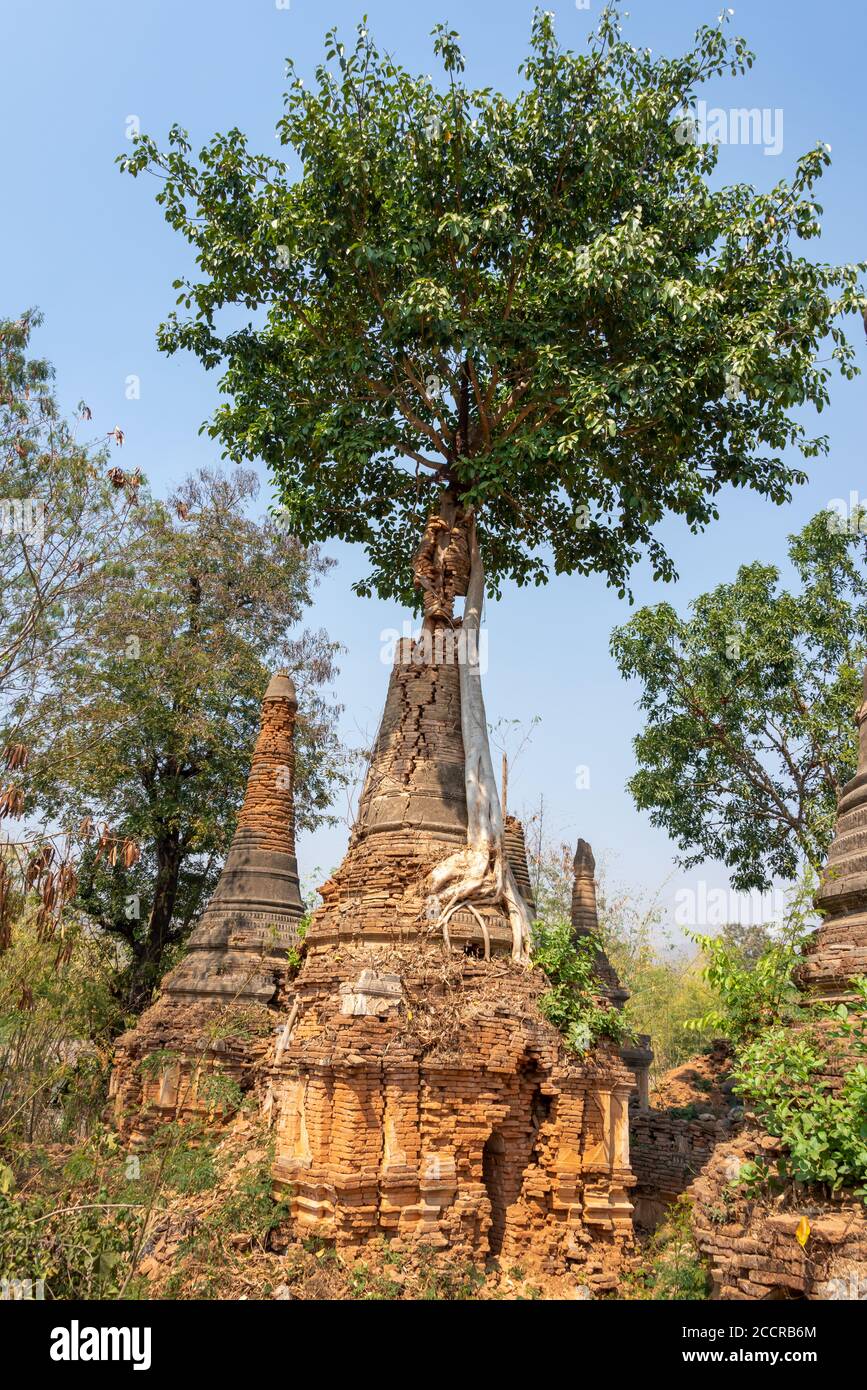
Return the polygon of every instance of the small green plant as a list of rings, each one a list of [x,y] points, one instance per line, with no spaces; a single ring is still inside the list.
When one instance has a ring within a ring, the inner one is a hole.
[[[366,1263],[358,1262],[349,1273],[349,1281],[351,1296],[356,1299],[370,1301],[392,1300],[401,1297],[401,1286],[395,1280],[385,1273],[372,1271]]]
[[[419,1269],[419,1299],[426,1300],[460,1301],[474,1298],[485,1279],[484,1272],[468,1262],[456,1263],[436,1258],[430,1249],[423,1247],[418,1251]]]
[[[158,1155],[164,1153],[161,1177],[166,1187],[177,1192],[191,1194],[209,1190],[216,1185],[217,1175],[213,1146],[204,1140],[204,1131],[190,1122],[166,1124],[157,1138],[154,1152]]]
[[[141,1058],[138,1065],[142,1075],[152,1080],[158,1078],[172,1065],[179,1061],[181,1055],[176,1051],[169,1049],[159,1048]]]
[[[650,1244],[650,1262],[646,1277],[648,1296],[653,1300],[672,1301],[706,1299],[709,1294],[708,1273],[696,1246],[691,1226],[691,1204],[684,1195],[671,1207],[665,1220],[655,1233]]]
[[[300,969],[306,953],[306,938],[309,928],[312,914],[308,911],[300,920],[297,927],[297,945],[290,947],[286,954],[286,957],[290,978],[294,978]]]
[[[532,964],[544,971],[552,987],[538,1000],[541,1011],[563,1036],[569,1049],[584,1054],[603,1036],[620,1042],[628,1032],[621,1011],[601,1003],[601,986],[595,963],[601,948],[593,936],[575,939],[570,922],[562,919],[549,924],[536,922],[533,936]]]
[[[793,972],[800,959],[802,944],[813,927],[811,904],[815,875],[808,870],[787,907],[786,915],[778,935],[755,956],[730,933],[717,936],[687,933],[700,948],[705,958],[703,974],[716,999],[716,1006],[701,1017],[689,1021],[687,1028],[696,1033],[712,1032],[730,1039],[736,1046],[745,1045],[768,1028],[792,1018],[802,1001],[793,979]]]
[[[213,1070],[200,1077],[197,1090],[198,1099],[206,1106],[211,1116],[218,1111],[225,1116],[233,1115],[240,1106],[243,1096],[241,1088],[236,1079],[219,1070]]]
[[[771,1135],[779,1137],[783,1153],[778,1176],[790,1180],[825,1184],[833,1191],[851,1187],[867,1201],[867,1065],[860,1061],[847,1070],[837,1091],[819,1079],[828,1066],[829,1055],[842,1050],[867,1057],[867,980],[855,981],[857,1000],[851,1007],[843,1003],[827,1013],[824,1029],[817,1026],[795,1032],[781,1025],[768,1029],[741,1052],[735,1073],[740,1091],[747,1097],[758,1119]],[[760,1187],[767,1175],[741,1172],[741,1180]]]
[[[666,1112],[673,1118],[687,1120],[687,1121],[696,1119],[700,1112],[698,1107],[695,1102],[690,1102],[685,1105],[678,1107],[672,1107]]]

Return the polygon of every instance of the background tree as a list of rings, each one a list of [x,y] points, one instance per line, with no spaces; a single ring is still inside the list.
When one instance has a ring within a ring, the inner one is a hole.
[[[856,518],[849,530],[841,530],[834,513],[822,512],[789,541],[789,555],[802,587],[794,593],[781,586],[778,568],[758,562],[742,567],[733,581],[697,598],[684,619],[667,603],[645,608],[612,634],[612,650],[622,675],[640,681],[639,707],[646,722],[634,745],[639,769],[628,784],[637,806],[677,842],[684,867],[714,858],[727,864],[736,890],[769,889],[775,876],[794,880],[803,864],[819,865],[828,850],[840,790],[856,769],[858,746],[852,717],[861,700],[861,670],[867,650],[867,545]]]
[[[0,712],[13,696],[36,691],[49,681],[67,643],[86,630],[124,544],[137,493],[135,477],[117,487],[106,477],[107,449],[76,440],[77,425],[91,416],[83,402],[80,420],[73,426],[60,417],[52,385],[54,372],[48,362],[27,356],[31,335],[43,320],[32,309],[16,320],[0,320]]]
[[[140,1006],[178,950],[214,884],[234,829],[268,676],[279,665],[291,670],[299,691],[296,800],[300,828],[321,822],[341,767],[335,708],[322,688],[334,675],[335,645],[323,631],[295,631],[317,580],[330,564],[315,549],[305,550],[273,519],[257,520],[245,510],[258,491],[254,473],[238,468],[228,476],[202,469],[167,502],[151,499],[142,485],[123,564],[87,632],[69,644],[52,686],[15,716],[30,753],[25,782],[26,810],[62,824],[83,824],[90,837],[79,868],[78,903],[101,929],[123,940],[131,956],[125,991],[130,1004]]]
[[[50,936],[75,889],[75,863],[79,847],[76,835],[49,833],[44,825],[31,821],[14,834],[7,827],[24,811],[24,783],[29,751],[20,716],[52,688],[70,649],[87,634],[111,585],[137,510],[140,478],[116,468],[108,473],[108,445],[78,440],[77,429],[91,418],[89,409],[82,401],[79,418],[71,424],[60,416],[53,390],[53,371],[49,363],[29,356],[30,338],[42,317],[32,309],[16,320],[0,320],[0,767],[0,823],[6,831],[0,854],[0,952],[10,945],[12,923],[29,889],[38,900],[36,930]],[[122,431],[113,430],[116,445],[122,444]]]
[[[195,160],[185,130],[173,126],[164,152],[146,135],[118,162],[133,175],[147,171],[163,181],[157,197],[168,220],[192,246],[202,277],[174,282],[185,317],[172,313],[158,335],[163,350],[190,349],[209,368],[220,366],[227,398],[209,427],[235,461],[262,457],[274,472],[292,527],[305,543],[337,536],[364,544],[373,568],[356,587],[417,604],[411,561],[422,529],[445,487],[475,513],[488,584],[543,582],[549,573],[602,571],[623,593],[632,564],[645,549],[659,578],[675,571],[653,527],[672,511],[697,531],[716,515],[715,499],[725,484],[752,488],[781,503],[804,475],[782,458],[788,444],[810,458],[827,445],[808,436],[796,408],[825,405],[831,360],[849,377],[856,369],[838,317],[867,307],[856,281],[861,267],[813,264],[795,246],[821,233],[814,187],[830,157],[822,144],[799,159],[793,179],[760,194],[747,184],[709,187],[718,149],[690,139],[687,113],[702,81],[752,65],[745,41],[704,26],[686,55],[655,59],[623,40],[616,7],[608,6],[585,54],[561,50],[549,14],[537,11],[517,96],[467,88],[456,34],[438,26],[433,43],[446,75],[442,89],[379,53],[364,25],[351,52],[331,33],[312,88],[293,72],[277,134],[288,158],[252,154],[238,128],[214,137]]]

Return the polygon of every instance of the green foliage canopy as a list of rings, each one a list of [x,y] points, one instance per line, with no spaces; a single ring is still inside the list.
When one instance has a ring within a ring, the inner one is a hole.
[[[803,862],[819,865],[827,852],[840,790],[856,770],[857,748],[853,717],[860,701],[861,669],[867,647],[867,542],[857,527],[841,531],[832,512],[822,512],[789,541],[789,555],[801,587],[795,592],[782,587],[777,567],[759,562],[740,567],[736,579],[696,598],[684,619],[668,603],[645,608],[612,634],[611,647],[622,675],[640,681],[639,705],[646,723],[634,742],[638,769],[628,784],[636,803],[677,842],[685,866],[716,858],[728,866],[735,889],[769,889],[775,876],[793,880]]]
[[[718,26],[699,29],[692,49],[679,58],[656,58],[624,41],[616,6],[607,6],[585,53],[560,49],[550,14],[537,11],[517,95],[467,88],[457,34],[441,26],[433,31],[445,82],[413,76],[377,49],[363,23],[349,52],[332,31],[311,89],[288,64],[290,83],[277,133],[286,158],[253,154],[240,129],[216,136],[194,158],[186,131],[173,126],[165,151],[146,135],[118,162],[134,176],[147,171],[162,180],[157,202],[194,251],[199,277],[177,280],[178,305],[158,333],[164,351],[191,350],[207,368],[222,367],[226,397],[208,427],[234,461],[262,457],[273,470],[293,529],[305,543],[336,536],[365,545],[372,571],[356,588],[413,603],[410,561],[423,521],[445,483],[476,508],[488,582],[543,583],[550,573],[601,571],[624,594],[632,564],[646,551],[656,577],[672,578],[673,562],[653,529],[669,511],[699,530],[716,516],[716,496],[726,484],[753,489],[781,503],[804,474],[782,460],[787,445],[810,458],[826,448],[791,412],[807,404],[824,407],[832,360],[847,377],[857,371],[838,316],[864,308],[856,267],[807,261],[794,245],[821,232],[814,187],[830,157],[821,143],[798,160],[793,178],[761,194],[746,184],[710,187],[717,149],[685,138],[684,117],[701,82],[752,65],[747,45]]]

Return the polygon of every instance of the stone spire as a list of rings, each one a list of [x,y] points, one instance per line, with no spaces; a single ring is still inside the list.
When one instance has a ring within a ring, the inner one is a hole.
[[[190,940],[188,954],[162,985],[168,994],[256,1000],[265,1004],[275,993],[275,969],[297,939],[297,924],[303,912],[294,842],[294,726],[298,705],[292,679],[283,671],[272,676],[263,698],[260,729],[253,753],[246,793],[231,846],[216,888]]]
[[[322,905],[313,916],[307,940],[311,951],[343,940],[370,943],[415,939],[441,945],[444,935],[436,930],[440,904],[431,894],[429,876],[432,869],[466,843],[467,814],[459,680],[459,630],[439,628],[435,632],[423,631],[419,640],[404,639],[397,644],[383,716],[360,799],[359,808],[347,853],[337,872],[320,889]],[[486,946],[477,916],[462,907],[448,921],[450,944],[497,953],[511,951],[511,929],[503,913],[484,906],[480,911],[489,939]]]
[[[579,838],[573,863],[574,871],[571,918],[574,938],[598,936],[598,917],[595,876],[595,860],[589,843]],[[646,1111],[650,1105],[649,1071],[654,1055],[651,1049],[649,1035],[637,1035],[621,1047],[620,1055],[635,1076],[639,1108]],[[622,1008],[629,997],[629,991],[622,986],[616,973],[604,952],[598,951],[595,966],[606,996],[615,1007]]]
[[[577,843],[573,864],[574,872],[571,915],[574,939],[597,935],[599,930],[595,876],[595,858],[588,842],[580,838]],[[603,986],[604,992],[616,1006],[621,1007],[629,997],[629,993],[621,986],[617,974],[601,949],[596,955],[596,969]]]
[[[514,816],[506,814],[504,818],[504,847],[505,855],[512,869],[518,889],[530,908],[531,916],[535,919],[536,907],[530,875],[525,836],[522,823]]]
[[[857,773],[843,789],[838,804],[836,831],[814,903],[825,919],[811,941],[797,975],[799,985],[815,1000],[840,1000],[851,994],[850,982],[853,977],[867,973],[867,670],[865,666],[861,704],[854,718],[859,734],[859,755]]]
[[[573,862],[573,882],[571,920],[575,938],[598,933],[598,920],[595,878],[595,861],[590,844],[579,837]]]

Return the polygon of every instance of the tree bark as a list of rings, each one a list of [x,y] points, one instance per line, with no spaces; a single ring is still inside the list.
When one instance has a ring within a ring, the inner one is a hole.
[[[449,918],[459,906],[486,903],[504,908],[512,930],[512,959],[526,963],[529,959],[531,926],[530,911],[520,893],[504,851],[504,827],[490,749],[478,657],[478,641],[484,593],[484,570],[478,545],[475,518],[469,518],[470,572],[462,625],[462,648],[459,655],[462,736],[464,745],[467,810],[467,846],[438,865],[430,877],[436,894],[448,887],[437,924],[446,929]]]
[[[166,947],[171,941],[171,927],[177,896],[180,872],[183,856],[176,834],[170,834],[157,842],[156,851],[157,867],[152,905],[144,938],[130,941],[133,957],[130,973],[129,1002],[133,1008],[142,1007],[148,1002],[158,982],[160,968]]]

